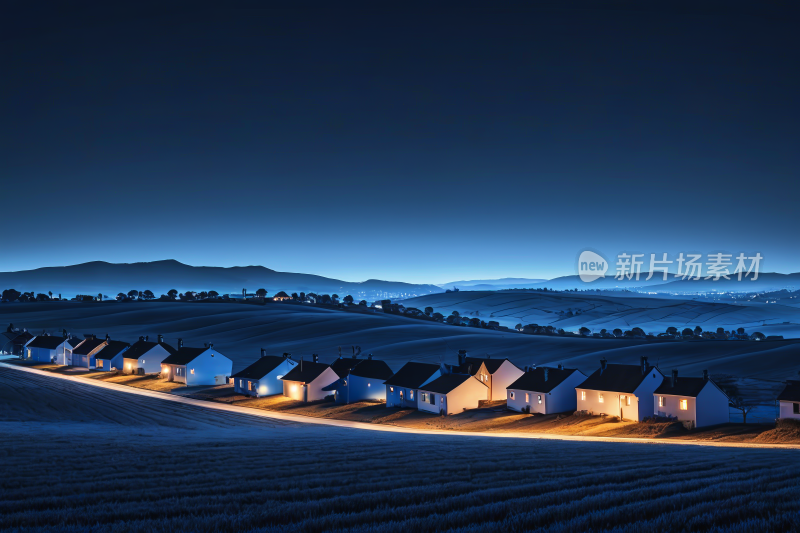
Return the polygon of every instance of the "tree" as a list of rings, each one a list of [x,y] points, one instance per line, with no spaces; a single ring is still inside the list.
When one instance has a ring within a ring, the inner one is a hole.
[[[719,339],[727,339],[727,335],[723,327],[718,327],[716,331],[716,338]]]
[[[581,327],[579,330],[580,335],[585,336],[587,336],[591,334],[591,330],[589,328],[585,327]]]
[[[460,315],[458,311],[452,311],[451,315],[455,317],[459,317],[460,319]]]
[[[612,333],[616,337],[622,337],[623,335],[623,331],[619,328],[615,328]]]
[[[36,301],[46,301],[50,300],[50,299],[47,294],[39,293],[36,297]]]
[[[174,289],[172,289],[167,292],[168,297],[169,297],[174,300],[178,295],[178,291]]]
[[[694,329],[694,332],[693,332],[695,336],[699,336],[701,335],[703,331],[701,327],[700,326],[696,326]]]
[[[745,328],[741,327],[740,326],[737,330],[737,333],[740,335],[744,335],[745,333]]]
[[[666,329],[666,333],[667,333],[671,335],[677,335],[678,333],[678,331],[676,327],[671,326]]]
[[[300,301],[303,302],[306,300],[306,294],[304,292],[300,292],[299,297]]]
[[[150,290],[146,290],[141,293],[143,299],[147,300],[151,300],[155,299],[155,297],[154,293]]]
[[[361,300],[358,305],[364,307],[366,307],[368,305],[366,300]]]
[[[256,296],[260,298],[264,298],[266,297],[268,293],[266,289],[262,288],[260,288],[255,292]]]
[[[350,305],[352,304],[354,300],[352,296],[350,295],[348,295],[343,298],[343,302],[346,304]]]
[[[429,307],[425,307],[424,312],[426,315],[430,317],[433,314],[434,310],[432,307],[428,306]]]
[[[693,330],[687,327],[683,329],[682,334],[683,337],[691,337],[694,335]]]
[[[294,292],[292,293],[291,294],[291,298],[296,301],[300,298],[299,297],[298,293]]]
[[[518,323],[515,327],[514,329],[518,331],[522,331],[523,327],[524,326],[520,323]]]
[[[2,294],[2,300],[12,302],[20,298],[21,294],[20,292],[14,289],[5,289]]]
[[[642,328],[638,327],[633,327],[635,328],[632,328],[631,332],[633,336],[639,336],[643,337],[646,336],[646,335]]]
[[[132,290],[127,293],[129,298],[132,299],[136,299],[139,295],[139,291],[137,290]]]
[[[331,303],[337,303],[339,298],[340,297],[336,294],[334,294],[330,296],[331,300]]]
[[[764,334],[760,332],[755,332],[750,336],[750,340],[761,341],[765,340],[766,338]]]
[[[119,292],[116,298],[117,301],[123,301],[127,299],[127,295],[123,293]]]
[[[48,291],[48,295],[51,300],[53,295],[52,291]]]
[[[434,312],[431,318],[435,321],[440,323],[444,321],[444,318],[442,314],[437,312]]]
[[[197,296],[201,299],[206,299],[208,296],[208,292],[204,291],[200,291]]]
[[[220,294],[216,291],[212,290],[208,292],[208,297],[214,299],[212,298],[217,298],[219,295]]]
[[[481,327],[481,320],[478,318],[473,318],[469,320],[468,326],[471,327]]]

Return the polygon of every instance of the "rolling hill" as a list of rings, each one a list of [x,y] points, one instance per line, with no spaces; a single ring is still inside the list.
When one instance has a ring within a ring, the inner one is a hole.
[[[127,292],[132,289],[153,291],[157,296],[173,289],[183,292],[188,290],[199,291],[215,290],[220,293],[240,293],[244,287],[252,293],[259,288],[266,288],[270,295],[282,290],[288,292],[308,292],[350,294],[357,298],[375,298],[382,295],[423,294],[442,292],[441,288],[434,285],[421,285],[371,279],[363,282],[349,282],[315,275],[274,271],[263,266],[223,267],[190,266],[174,260],[135,263],[110,263],[98,261],[63,267],[49,267],[24,271],[0,273],[0,289],[12,288],[24,292],[52,292],[69,298],[77,294],[95,294],[102,293],[114,296],[119,292]]]

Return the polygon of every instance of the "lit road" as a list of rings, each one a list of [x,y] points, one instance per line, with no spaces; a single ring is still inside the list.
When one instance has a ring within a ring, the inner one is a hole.
[[[590,442],[624,442],[644,444],[702,446],[746,448],[800,449],[800,445],[784,444],[762,444],[641,438],[579,436],[558,435],[524,432],[477,432],[410,428],[381,424],[375,424],[343,420],[318,418],[243,407],[189,398],[168,393],[146,390],[133,387],[74,376],[53,373],[22,366],[0,362],[0,366],[22,372],[28,372],[54,379],[73,381],[77,383],[143,396],[214,410],[258,417],[267,419],[361,430],[422,435],[444,435],[453,436],[526,439]]]

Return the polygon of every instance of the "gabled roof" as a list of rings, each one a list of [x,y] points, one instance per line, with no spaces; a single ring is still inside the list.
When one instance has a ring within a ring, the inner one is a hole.
[[[296,381],[306,383],[311,383],[327,369],[331,367],[329,365],[321,363],[316,363],[308,361],[301,361],[301,362],[280,379],[287,381]]]
[[[683,377],[679,376],[675,381],[674,386],[672,384],[671,376],[666,376],[662,383],[653,393],[659,395],[669,395],[695,397],[699,394],[708,382],[701,377]]]
[[[433,376],[440,368],[438,364],[411,362],[407,362],[400,370],[385,381],[385,385],[390,385],[415,389],[419,387]]]
[[[181,365],[186,365],[208,350],[210,348],[201,348],[181,347],[174,353],[170,355],[162,361],[162,364]]]
[[[391,369],[385,361],[370,359],[364,359],[351,370],[351,375],[365,378],[376,379],[383,381],[390,378],[393,374]]]
[[[786,382],[786,385],[782,392],[778,396],[778,401],[800,402],[800,381],[790,380]]]
[[[52,350],[57,348],[67,340],[60,336],[52,336],[40,335],[32,339],[26,346],[30,347],[48,349]]]
[[[110,340],[108,345],[103,348],[96,354],[96,358],[106,360],[111,360],[121,352],[130,346],[130,344],[120,341]]]
[[[467,374],[446,374],[419,388],[422,390],[442,394],[448,394],[469,379],[475,379],[474,377]],[[475,381],[485,386],[487,385],[477,380]]]
[[[7,331],[3,332],[0,332],[3,336],[0,340],[3,345],[14,344],[23,344],[34,337],[30,332],[26,331]],[[1,350],[3,346],[0,346]]]
[[[274,370],[288,359],[281,356],[274,356],[270,355],[261,357],[256,361],[241,371],[231,376],[233,378],[260,379],[262,378]]]
[[[85,339],[80,338],[76,337],[71,337],[68,341],[70,345],[74,348],[81,344]]]
[[[125,352],[124,358],[129,359],[137,359],[159,345],[163,347],[170,355],[175,353],[177,351],[171,345],[164,343],[153,342],[142,340],[140,340],[131,345],[130,349]]]
[[[538,367],[525,373],[513,383],[507,387],[508,389],[521,390],[533,392],[548,393],[550,392],[570,376],[578,370],[574,369],[563,369],[544,367]]]
[[[647,376],[659,371],[652,366],[648,366],[646,372],[642,373],[642,367],[638,365],[607,364],[605,370],[599,369],[589,376],[578,388],[585,389],[603,391],[629,393],[633,393]]]
[[[355,357],[346,357],[344,358],[340,357],[333,362],[330,366],[339,377],[344,377],[349,374],[352,369],[357,365],[365,359],[359,359]]]
[[[103,339],[91,338],[87,338],[77,346],[73,349],[73,354],[82,355],[88,355],[106,342],[104,338]]]
[[[507,359],[496,359],[486,358],[470,357],[466,357],[465,360],[467,365],[472,363],[473,367],[473,372],[477,372],[479,367],[482,362],[490,374],[494,374]]]

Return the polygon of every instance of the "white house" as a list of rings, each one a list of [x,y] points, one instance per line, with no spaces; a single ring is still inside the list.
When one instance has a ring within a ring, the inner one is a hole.
[[[250,396],[259,397],[283,393],[283,383],[280,379],[299,364],[290,358],[288,353],[281,356],[266,355],[266,351],[262,349],[260,358],[243,370],[231,376],[236,393]]]
[[[129,374],[136,374],[140,375],[151,374],[158,374],[161,370],[161,362],[176,351],[172,346],[163,342],[163,336],[158,334],[158,342],[152,342],[148,340],[148,337],[142,336],[129,349],[124,352],[123,372]]]
[[[456,372],[470,374],[486,384],[489,390],[489,400],[498,401],[506,400],[507,394],[507,387],[522,376],[524,371],[506,359],[479,358],[467,356],[466,350],[460,350],[458,356],[459,365]]]
[[[209,385],[218,385],[225,384],[232,372],[232,361],[213,348],[213,343],[201,348],[184,347],[182,339],[178,339],[178,350],[166,358],[161,363],[161,376],[169,381],[174,381],[184,383],[188,386]]]
[[[81,342],[73,349],[71,366],[73,366],[91,369],[96,367],[96,354],[107,345],[108,339],[97,339],[95,335],[90,335],[85,335],[85,339]]]
[[[128,350],[131,344],[120,341],[109,340],[105,346],[95,353],[96,369],[101,371],[122,370],[123,364],[124,352]]]
[[[784,419],[800,419],[800,381],[792,380],[788,380],[782,392],[778,395],[779,411],[779,418]]]
[[[387,407],[418,408],[419,395],[418,391],[420,387],[442,375],[442,365],[427,363],[407,362],[400,370],[385,381],[385,391]]]
[[[289,372],[281,378],[283,382],[283,394],[292,399],[304,402],[310,402],[324,399],[331,394],[323,389],[341,378],[330,365],[319,363],[316,354],[312,362],[302,360]]]
[[[23,354],[23,360],[41,363],[54,363],[62,365],[67,365],[71,359],[72,355],[73,346],[68,339],[60,336],[39,335],[31,339],[24,345]]]
[[[564,369],[560,364],[557,368],[541,367],[532,369],[527,371],[507,388],[507,408],[519,412],[549,414],[567,412],[574,412],[577,408],[575,388],[586,380],[586,376],[577,369]]]
[[[474,409],[478,407],[480,401],[489,399],[489,386],[474,376],[467,374],[446,373],[420,387],[418,409],[424,411],[440,414],[447,415],[460,413],[468,409]]]
[[[663,376],[657,368],[647,365],[647,357],[642,357],[639,365],[608,364],[605,359],[601,359],[601,367],[576,388],[577,400],[577,410],[597,414],[605,414],[631,420],[641,421],[653,415],[654,399],[653,393],[662,384]]]
[[[367,359],[363,359],[349,371],[348,375],[340,378],[334,383],[322,389],[328,391],[333,390],[336,403],[347,404],[364,400],[386,400],[385,381],[391,377],[393,372],[385,361],[374,360],[370,354]]]
[[[654,391],[654,412],[655,416],[674,418],[682,422],[689,422],[691,426],[697,428],[729,423],[729,398],[716,383],[709,379],[707,371],[703,371],[703,377],[684,377],[678,378],[678,370],[673,370],[671,376],[663,381],[661,385]]]

